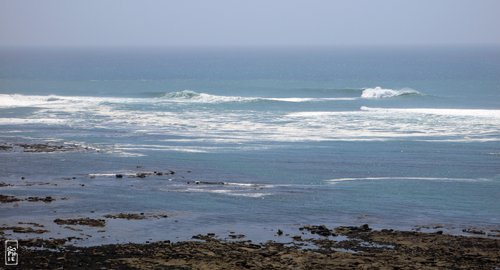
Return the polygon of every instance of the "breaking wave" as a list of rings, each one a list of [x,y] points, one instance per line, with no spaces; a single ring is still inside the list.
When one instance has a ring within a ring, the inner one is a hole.
[[[408,88],[401,89],[399,90],[389,89],[378,87],[374,87],[376,88],[368,88],[364,89],[361,95],[361,98],[370,99],[375,99],[388,98],[400,96],[415,95],[422,95],[421,93],[415,90]]]
[[[347,97],[337,98],[320,98],[298,97],[279,98],[269,97],[253,97],[233,96],[229,96],[213,95],[205,93],[200,93],[190,90],[182,90],[184,91],[173,92],[167,93],[160,98],[171,101],[178,102],[206,103],[210,103],[251,102],[265,101],[284,102],[314,102],[342,100],[356,100],[356,98]]]

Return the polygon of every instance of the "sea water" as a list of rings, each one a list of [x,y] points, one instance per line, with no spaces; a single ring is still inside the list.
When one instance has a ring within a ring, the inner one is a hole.
[[[128,231],[122,228],[122,236],[129,240],[172,238],[177,234],[236,228],[243,232],[252,229],[256,235],[267,230],[303,224],[356,225],[365,223],[382,228],[411,228],[416,225],[442,224],[451,228],[468,226],[498,227],[500,223],[500,49],[483,47],[457,48],[423,48],[180,49],[1,49],[0,54],[0,143],[42,143],[51,142],[76,144],[96,150],[56,153],[24,153],[0,152],[0,181],[14,183],[21,178],[60,184],[2,189],[2,194],[25,196],[37,195],[67,197],[64,203],[59,201],[42,206],[35,204],[1,205],[1,221],[19,219],[32,220],[126,212],[148,212],[163,211],[174,213],[175,219],[160,220],[141,228],[140,223]],[[172,170],[177,174],[159,177],[116,179],[114,174]],[[77,185],[68,184],[65,177],[76,177]],[[226,184],[192,184],[196,181]]]

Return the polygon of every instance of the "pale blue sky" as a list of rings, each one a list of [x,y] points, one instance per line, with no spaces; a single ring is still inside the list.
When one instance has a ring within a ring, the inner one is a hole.
[[[249,1],[227,0],[184,0],[174,1],[162,0],[91,0],[79,1],[57,0],[34,1],[22,0],[0,0],[0,46],[331,46],[354,45],[360,46],[397,45],[500,45],[500,0],[418,0],[413,1],[397,0],[351,0],[347,1],[307,0],[257,0]]]

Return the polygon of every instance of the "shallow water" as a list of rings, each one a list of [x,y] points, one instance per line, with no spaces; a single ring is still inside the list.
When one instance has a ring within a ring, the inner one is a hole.
[[[88,243],[176,238],[211,231],[223,234],[228,230],[245,231],[255,239],[272,237],[276,228],[290,228],[300,224],[356,225],[366,223],[376,227],[411,228],[416,225],[443,224],[450,229],[470,226],[498,228],[500,221],[500,50],[494,48],[401,49],[274,50],[114,51],[1,50],[0,55],[0,143],[41,142],[73,143],[100,150],[57,153],[0,152],[0,181],[17,185],[1,188],[1,194],[21,196],[52,196],[69,199],[48,204],[22,202],[16,207],[11,204],[1,204],[0,224],[33,219],[49,222],[54,217],[93,216],[122,212],[169,212],[174,216],[163,220],[127,221],[131,229],[119,229],[118,220],[108,221],[108,238],[92,238]],[[176,175],[116,179],[113,174],[174,170]],[[48,182],[56,185],[19,186],[28,181]],[[194,181],[224,182],[224,185],[193,184]]]

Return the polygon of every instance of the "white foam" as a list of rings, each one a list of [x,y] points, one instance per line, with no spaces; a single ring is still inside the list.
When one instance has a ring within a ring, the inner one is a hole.
[[[363,106],[360,109],[363,111],[377,112],[382,113],[404,113],[423,114],[427,114],[447,116],[462,116],[481,117],[485,117],[500,118],[500,110],[496,110],[474,109],[452,109],[430,108],[374,108]]]
[[[67,125],[73,128],[92,129],[99,128],[127,132],[140,136],[154,135],[158,140],[151,144],[115,144],[107,146],[120,151],[116,153],[130,152],[143,153],[147,151],[213,152],[231,150],[259,150],[281,146],[267,142],[341,141],[381,141],[396,140],[473,142],[500,141],[500,110],[473,110],[426,108],[379,108],[363,107],[354,111],[302,111],[285,114],[273,111],[227,110],[194,107],[187,109],[171,109],[171,100],[163,98],[130,98],[46,96],[0,95],[4,106],[17,106],[12,103],[12,96],[23,106],[29,104],[38,108],[27,118],[0,118],[0,125],[10,124],[15,125],[32,124]],[[143,110],[153,104],[160,104],[160,109]],[[140,106],[123,106],[132,104]]]
[[[265,100],[275,101],[292,102],[296,103],[301,102],[313,102],[332,101],[350,101],[358,99],[356,98],[342,97],[340,98],[260,98],[258,99]]]
[[[358,178],[340,178],[325,180],[325,182],[333,183],[349,181],[366,181],[389,180],[403,180],[424,181],[448,181],[471,182],[478,182],[489,181],[489,179],[483,178],[453,178],[433,177],[362,177]]]
[[[290,113],[286,115],[289,117],[313,117],[330,116],[348,114],[352,112],[331,111],[307,111],[305,112],[300,112]]]
[[[34,124],[38,124],[57,125],[62,125],[67,123],[67,121],[63,119],[42,118],[0,118],[0,125],[17,125]]]
[[[227,96],[213,95],[205,93],[200,93],[190,90],[182,90],[184,91],[173,92],[165,94],[162,98],[171,101],[175,102],[192,103],[220,103],[243,102],[270,101],[287,102],[295,103],[306,102],[338,101],[344,101],[355,100],[356,98],[345,97],[337,98],[320,98],[298,97],[277,98],[271,97],[254,97],[232,96]]]
[[[258,198],[266,196],[272,195],[272,193],[256,192],[241,192],[233,190],[223,189],[210,189],[192,188],[188,188],[183,191],[184,192],[189,192],[208,193],[212,193],[231,196],[238,196],[245,197]]]
[[[409,88],[399,89],[401,90],[387,89],[383,88],[376,86],[378,87],[372,88],[368,88],[364,89],[361,95],[361,98],[370,99],[375,99],[388,98],[407,95],[420,95],[421,93],[415,90]]]
[[[262,184],[250,183],[246,183],[228,182],[224,182],[224,185],[241,187],[246,188],[258,189],[265,188],[271,188],[275,187],[274,185]]]

